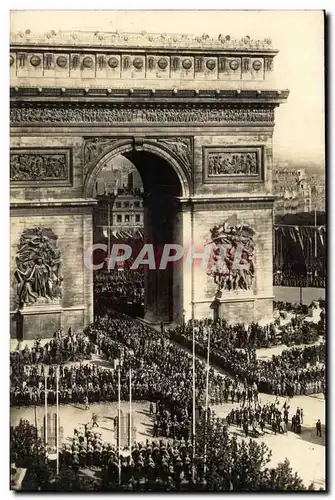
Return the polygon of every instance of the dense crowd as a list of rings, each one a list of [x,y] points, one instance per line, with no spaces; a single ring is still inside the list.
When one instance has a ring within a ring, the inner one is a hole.
[[[262,326],[257,323],[253,323],[247,327],[242,324],[234,325],[228,325],[224,319],[219,319],[215,320],[209,319],[189,321],[182,326],[177,326],[173,333],[177,335],[182,334],[191,339],[193,335],[193,326],[195,331],[195,341],[201,343],[205,343],[210,332],[211,347],[215,349],[224,344],[236,349],[243,348],[253,348],[268,347],[277,343],[275,326],[273,323],[265,326]]]
[[[164,332],[156,332],[140,322],[123,317],[105,316],[98,318],[80,335],[58,333],[42,349],[39,340],[30,351],[27,347],[11,354],[11,404],[19,406],[44,404],[45,369],[47,371],[48,404],[53,404],[56,399],[56,366],[46,366],[55,360],[59,365],[59,403],[81,403],[87,407],[93,402],[116,401],[118,396],[118,365],[121,377],[121,400],[129,399],[129,371],[132,370],[132,395],[134,400],[151,400],[150,411],[153,417],[153,437],[168,440],[134,445],[131,458],[127,449],[122,451],[121,464],[122,489],[139,491],[156,490],[166,491],[198,489],[233,490],[240,481],[240,477],[231,473],[229,462],[234,455],[234,468],[238,462],[237,451],[246,459],[245,452],[233,437],[228,437],[227,425],[241,426],[247,436],[261,434],[267,425],[275,432],[285,432],[288,424],[288,405],[280,411],[275,403],[261,406],[258,391],[287,396],[324,391],[325,344],[287,350],[268,361],[257,360],[255,349],[271,336],[272,328],[253,325],[246,330],[241,326],[226,328],[225,322],[197,321],[195,327],[197,354],[206,354],[209,329],[211,333],[211,349],[215,359],[232,377],[216,374],[211,367],[209,373],[209,400],[211,404],[227,402],[240,406],[229,413],[226,421],[216,418],[214,412],[203,410],[206,384],[206,366],[199,359],[195,360],[196,384],[197,450],[193,461],[191,437],[192,417],[192,356],[167,339]],[[119,459],[116,449],[101,440],[99,433],[86,427],[85,433],[76,430],[72,443],[64,445],[61,454],[61,466],[76,471],[81,467],[97,466],[103,469],[103,490],[118,489]],[[43,452],[40,448],[29,447],[29,441],[34,442],[34,436],[26,437],[27,444],[11,430],[18,461],[20,446],[30,455]],[[192,342],[192,324],[188,323],[170,332],[171,337],[186,344]],[[82,362],[83,357],[88,357],[95,351],[112,363],[112,368],[102,368],[94,364]],[[302,410],[292,416],[291,429],[297,432],[302,421]],[[267,488],[271,481],[271,473],[267,471],[257,489]],[[204,462],[204,439],[208,444],[207,468]],[[192,479],[192,463],[195,469],[195,483]],[[218,473],[214,475],[218,462],[222,464]],[[251,487],[243,483],[243,488]]]
[[[246,349],[237,349],[232,342],[234,331],[240,332],[241,328],[239,325],[235,327],[228,326],[221,320],[214,322],[210,320],[195,321],[195,336],[197,353],[203,356],[207,356],[208,335],[210,328],[210,357],[212,362],[221,367],[227,372],[233,375],[237,375],[241,380],[246,381],[249,385],[255,382],[260,392],[283,395],[292,397],[296,394],[307,394],[324,392],[325,386],[325,369],[323,364],[325,359],[325,344],[310,346],[299,349],[295,348],[285,351],[279,356],[273,356],[272,361],[257,360],[255,345],[249,343]],[[183,326],[179,326],[174,329],[170,330],[170,337],[188,347],[192,346],[192,321]],[[228,335],[224,335],[227,330]],[[218,324],[220,333],[218,333]]]
[[[12,444],[11,451],[11,463],[19,467],[26,466],[27,472],[22,489],[28,491],[81,491],[85,490],[108,491],[227,491],[299,490],[305,489],[300,478],[290,470],[288,462],[281,464],[275,469],[268,469],[269,451],[264,444],[258,445],[256,441],[238,441],[236,437],[228,434],[227,422],[211,413],[206,419],[204,415],[197,421],[196,436],[196,443],[183,439],[146,441],[146,443],[134,443],[131,450],[126,447],[121,447],[121,454],[115,446],[102,441],[101,434],[94,429],[86,426],[84,433],[75,429],[73,437],[62,446],[59,454],[60,466],[59,475],[56,477],[45,455],[45,449],[37,436],[36,429],[27,422],[21,420],[18,427],[11,429]],[[96,474],[92,484],[88,484],[78,473],[83,468],[92,468]],[[19,455],[21,448],[27,454],[23,456]]]
[[[96,310],[102,313],[110,308],[132,315],[143,317],[144,297],[144,275],[143,271],[132,270],[125,268],[121,270],[115,269],[108,270],[104,269],[95,272],[94,277],[94,293],[96,304]]]
[[[55,332],[53,339],[42,345],[40,339],[36,339],[33,347],[29,348],[26,344],[22,350],[22,343],[19,343],[16,351],[10,353],[10,361],[12,367],[16,367],[15,372],[21,365],[30,364],[48,364],[46,365],[61,364],[71,361],[76,362],[82,360],[90,359],[95,348],[83,333],[73,333],[71,327],[65,335],[62,329]]]
[[[308,287],[325,288],[326,284],[325,266],[324,262],[308,268],[304,273],[297,273],[295,269],[287,269],[279,268],[275,269],[273,280],[274,287],[275,286],[302,287]]]
[[[121,373],[121,397],[125,399],[129,398],[129,369],[132,368],[132,393],[134,399],[159,400],[165,404],[189,408],[192,400],[192,357],[144,325],[125,318],[111,318],[106,316],[98,320],[87,328],[85,332],[92,346],[96,345],[99,353],[104,355],[110,361],[122,358]],[[79,364],[60,367],[59,386],[59,403],[79,402],[83,404],[88,397],[88,402],[117,400],[118,375],[116,369],[104,369],[92,364]],[[21,364],[13,355],[11,369],[11,403],[18,406],[44,403],[44,384],[45,378],[43,365]],[[206,375],[204,363],[196,359],[196,384],[199,401],[203,396],[206,385]],[[48,386],[48,400],[51,405],[56,398],[56,367],[50,367],[47,380]],[[211,368],[209,375],[209,389],[211,394],[218,388],[223,387],[224,377],[215,374]]]

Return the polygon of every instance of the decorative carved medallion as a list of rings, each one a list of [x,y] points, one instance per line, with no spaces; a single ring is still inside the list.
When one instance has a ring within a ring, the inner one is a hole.
[[[159,59],[157,64],[159,68],[163,70],[167,68],[168,64],[168,63],[167,59],[163,58],[161,58]]]
[[[34,67],[38,67],[41,63],[41,57],[37,56],[38,55],[33,55],[30,59],[30,64]]]
[[[254,253],[255,253],[254,232],[248,224],[238,224],[236,214],[227,220],[222,225],[214,226],[210,231],[210,243],[212,247],[211,261],[208,270],[208,274],[213,277],[217,287],[218,294],[225,291],[251,290],[255,276]]]
[[[237,60],[232,60],[229,65],[232,70],[234,71],[238,69],[239,67],[239,61]]]
[[[110,57],[108,61],[108,65],[113,69],[117,68],[119,64],[119,62],[117,58],[115,57]]]
[[[86,56],[88,57],[84,57],[82,64],[84,68],[89,69],[93,67],[94,62],[92,57]]]
[[[222,147],[218,146],[214,147],[204,148],[204,182],[209,183],[236,181],[246,182],[261,181],[263,176],[263,148],[258,146],[256,147],[240,147],[236,146],[228,147]]]
[[[262,67],[262,62],[259,60],[255,61],[253,63],[253,68],[255,71],[259,71]]]
[[[154,123],[225,123],[274,123],[274,110],[270,107],[263,106],[239,108],[230,107],[222,105],[212,105],[211,107],[199,105],[166,105],[138,106],[115,104],[109,104],[92,106],[86,104],[62,104],[57,107],[53,107],[48,104],[12,104],[10,112],[10,120],[12,125],[27,124],[44,124],[67,123],[77,126],[88,123],[131,123],[132,121]]]
[[[138,70],[142,69],[143,65],[144,64],[143,59],[139,58],[135,58],[133,62],[133,66]]]
[[[191,69],[192,65],[192,60],[190,59],[185,59],[182,63],[183,68],[187,70]]]
[[[51,229],[36,227],[35,228],[27,229],[22,233],[17,249],[16,258],[16,269],[14,273],[17,283],[17,298],[19,307],[36,302],[40,298],[44,298],[50,300],[59,299],[61,296],[62,283],[63,279],[61,275],[61,253],[57,246],[57,238]]]
[[[61,68],[63,68],[67,66],[67,58],[64,56],[59,56],[56,61],[57,65]]]
[[[215,69],[216,65],[216,63],[213,59],[209,59],[206,63],[206,65],[207,69],[211,70],[211,71]]]
[[[19,150],[11,150],[10,155],[10,178],[11,182],[32,183],[39,181],[51,183],[55,182],[58,184],[70,184],[70,150],[45,149],[27,150]]]

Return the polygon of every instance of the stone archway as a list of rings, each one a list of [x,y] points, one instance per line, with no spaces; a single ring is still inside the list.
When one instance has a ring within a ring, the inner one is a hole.
[[[171,138],[171,141],[167,138],[160,138],[156,139],[131,137],[126,139],[107,139],[102,148],[102,152],[98,150],[97,155],[85,165],[84,195],[88,198],[92,197],[94,186],[97,176],[107,162],[119,155],[126,155],[131,153],[144,151],[153,154],[167,162],[175,172],[179,179],[182,190],[181,197],[189,197],[192,190],[191,185],[191,159],[182,158],[178,152],[171,150],[171,145],[178,149],[178,144],[187,146],[183,139],[177,138]],[[191,147],[186,154],[191,155]],[[97,139],[89,139],[94,142]],[[95,144],[99,145],[99,142]]]
[[[43,300],[23,307],[25,337],[40,332],[52,334],[53,324],[80,330],[93,319],[93,291],[92,272],[84,267],[83,254],[92,244],[92,215],[96,201],[92,197],[95,176],[106,160],[118,154],[134,159],[137,165],[151,164],[149,169],[141,168],[149,189],[164,185],[177,204],[169,220],[175,220],[175,234],[170,227],[170,234],[186,248],[189,244],[203,248],[215,227],[224,227],[228,220],[237,220],[238,225],[245,224],[256,234],[254,259],[257,264],[252,290],[225,289],[220,302],[220,314],[230,322],[270,320],[273,314],[272,257],[272,230],[273,214],[272,173],[274,109],[286,101],[290,91],[278,88],[274,79],[273,64],[277,52],[268,40],[208,38],[205,45],[202,39],[173,36],[166,39],[153,35],[132,35],[106,34],[99,40],[93,32],[68,39],[65,32],[53,37],[31,35],[28,29],[25,34],[12,35],[10,51],[11,102],[11,166],[11,318],[15,315],[17,306],[16,253],[19,240],[25,229],[50,228],[56,236],[61,253],[64,279],[59,303]],[[216,290],[214,280],[191,262],[183,271],[177,309],[173,306],[174,316],[185,313],[185,319],[214,316],[211,307]]]
[[[122,155],[130,159],[141,175],[144,188],[143,198],[144,204],[144,243],[153,245],[156,262],[156,271],[145,266],[145,317],[148,321],[156,323],[161,322],[181,321],[184,308],[183,297],[183,267],[182,262],[170,263],[165,270],[159,268],[163,249],[166,244],[183,245],[183,232],[182,207],[180,200],[190,195],[190,187],[185,158],[181,158],[178,153],[178,141],[172,139],[165,144],[165,139],[129,138],[127,139],[107,142],[102,152],[89,162],[84,185],[85,197],[89,198],[93,196],[94,186],[97,178],[102,169],[116,157]],[[177,151],[170,151],[172,146],[176,147]]]

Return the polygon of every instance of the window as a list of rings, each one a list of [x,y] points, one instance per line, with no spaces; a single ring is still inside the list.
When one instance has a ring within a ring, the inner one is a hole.
[[[123,215],[119,214],[117,216],[117,223],[121,223],[122,221],[122,216]]]
[[[130,220],[130,216],[131,215],[127,214],[125,216],[125,222],[129,222]]]
[[[136,214],[135,217],[135,222],[139,223],[140,221],[140,214]]]
[[[139,208],[141,206],[140,201],[135,201],[134,203],[134,207],[137,208]]]
[[[121,208],[121,202],[116,202],[116,208]]]
[[[124,203],[124,208],[129,208],[129,203],[130,202],[126,201]]]

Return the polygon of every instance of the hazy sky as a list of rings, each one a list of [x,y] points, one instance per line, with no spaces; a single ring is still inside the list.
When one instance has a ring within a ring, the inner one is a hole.
[[[276,57],[274,66],[278,88],[291,90],[287,103],[276,109],[276,123],[274,135],[274,157],[282,157],[299,161],[324,162],[324,40],[323,13],[319,11],[143,11],[17,11],[11,13],[11,30],[16,31],[28,29],[38,32],[45,32],[51,30],[89,30],[112,31],[116,30],[138,32],[145,30],[149,32],[186,33],[217,35],[222,33],[237,37],[248,35],[252,38],[272,38],[274,48],[280,51]]]

